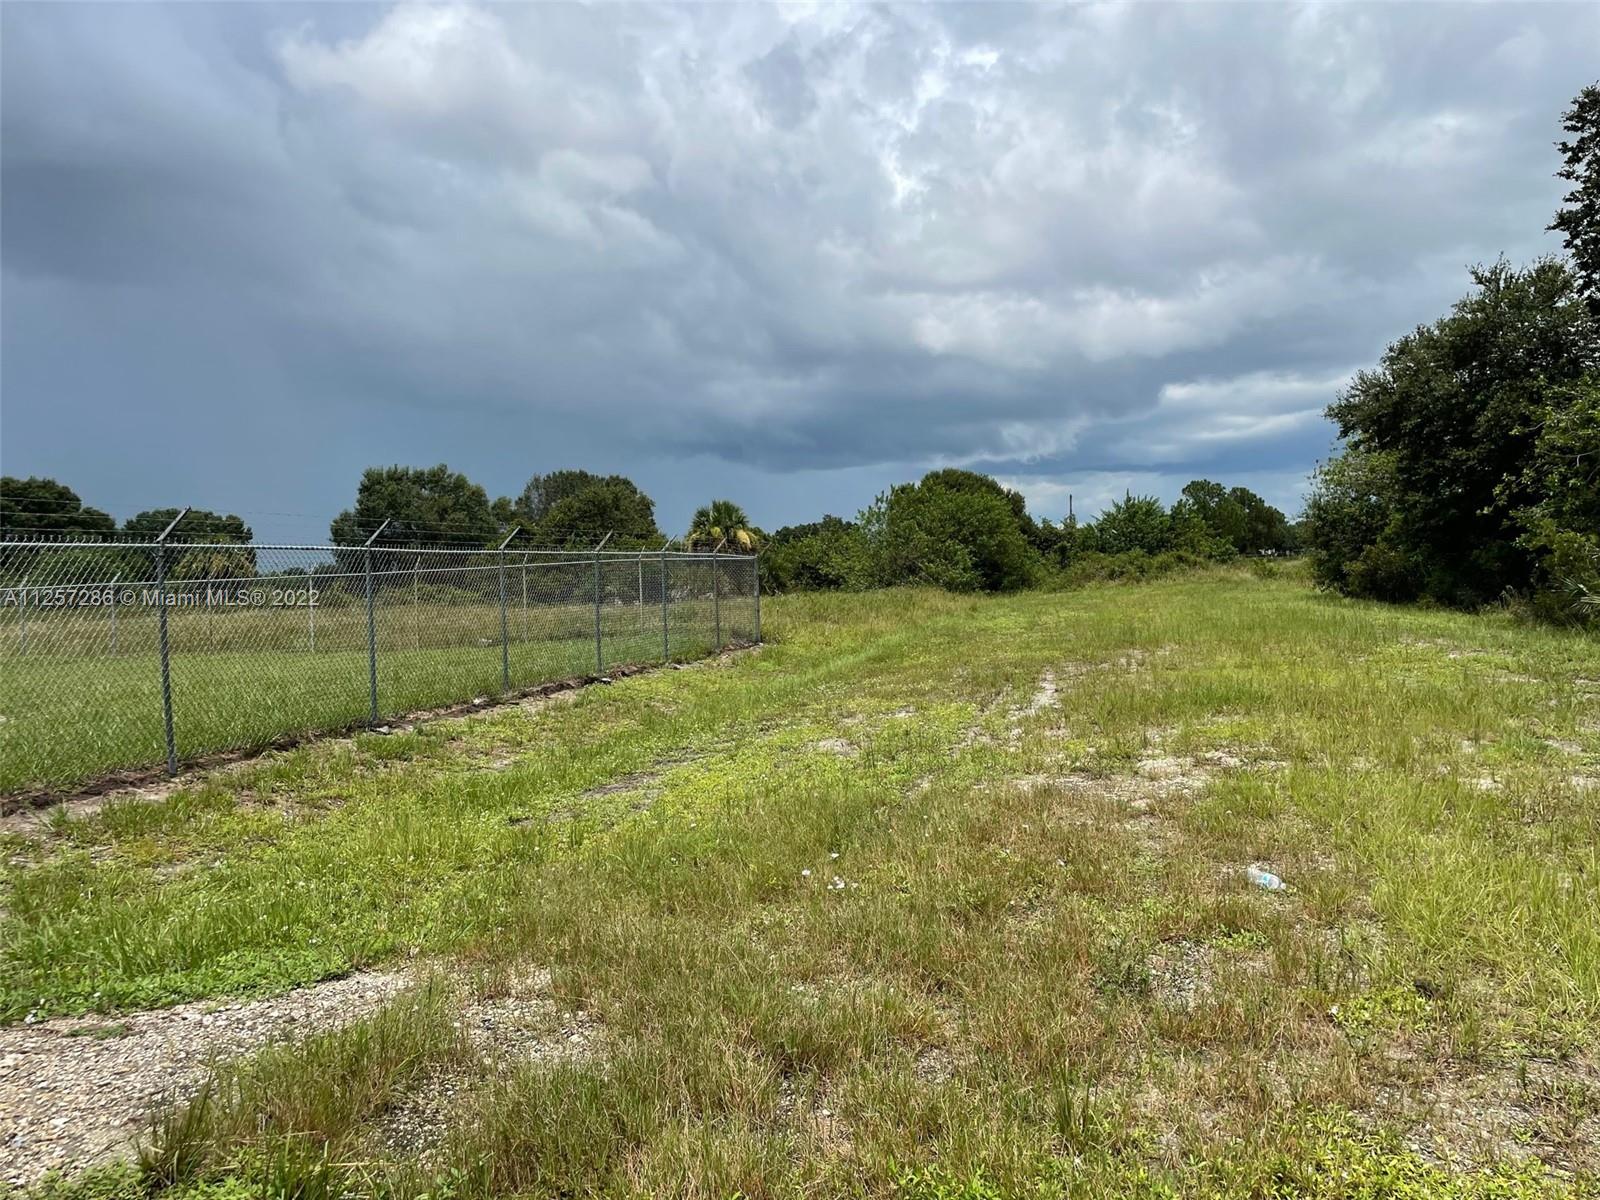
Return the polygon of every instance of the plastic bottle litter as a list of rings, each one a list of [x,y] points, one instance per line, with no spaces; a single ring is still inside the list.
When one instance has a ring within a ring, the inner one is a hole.
[[[1253,864],[1246,868],[1246,875],[1250,882],[1259,887],[1271,891],[1282,891],[1287,890],[1287,886],[1283,880],[1275,874]]]

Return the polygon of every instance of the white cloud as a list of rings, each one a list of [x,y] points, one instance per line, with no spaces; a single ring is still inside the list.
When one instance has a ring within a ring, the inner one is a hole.
[[[131,370],[110,348],[123,328],[118,289],[139,288],[151,313],[206,313],[273,359],[287,407],[319,412],[334,396],[374,396],[399,458],[432,458],[441,439],[495,420],[490,456],[554,455],[590,436],[648,458],[704,449],[752,469],[819,472],[954,461],[1049,480],[1303,471],[1328,440],[1319,413],[1352,369],[1464,288],[1463,262],[1547,250],[1558,111],[1587,79],[1600,10],[1551,7],[1150,6],[493,6],[460,4],[296,9],[133,6],[97,20],[68,5],[8,8],[5,113],[8,410],[62,394],[53,307],[27,304],[16,280],[66,280],[83,291],[70,341],[107,347],[81,394],[121,393]],[[160,416],[171,395],[215,396],[231,373],[192,338],[128,402]],[[321,453],[286,440],[277,453]]]
[[[346,88],[368,104],[402,116],[455,114],[505,102],[527,86],[525,65],[511,48],[504,25],[492,10],[464,4],[443,6],[404,3],[392,9],[362,37],[326,45],[307,26],[283,36],[278,49],[291,83],[303,90]]]

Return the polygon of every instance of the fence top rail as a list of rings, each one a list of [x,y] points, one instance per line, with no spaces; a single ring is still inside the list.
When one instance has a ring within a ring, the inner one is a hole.
[[[362,581],[368,574],[361,571],[307,571],[303,568],[297,571],[267,571],[250,576],[207,576],[161,582],[156,580],[82,580],[32,583],[21,581],[13,584],[0,582],[0,594],[15,592],[46,593],[75,592],[97,592],[114,587],[125,593],[158,588],[167,593],[181,593],[225,589],[233,585],[258,587],[268,584],[303,587],[338,581]],[[427,578],[430,586],[447,585],[451,578],[475,572],[497,572],[506,566],[514,570],[565,567],[592,568],[594,559],[491,563],[423,567],[407,566],[378,569],[370,573],[373,578],[394,578],[410,580],[417,575]]]
[[[542,557],[558,556],[590,564],[595,558],[633,560],[640,557],[655,558],[731,561],[756,558],[753,554],[713,553],[709,551],[642,549],[529,548],[514,545],[503,551],[494,547],[471,548],[376,544],[372,546],[301,543],[222,543],[170,541],[163,543],[144,541],[0,539],[0,555],[11,550],[45,550],[64,551],[70,549],[168,550],[181,551],[189,549],[236,550],[254,553],[284,551],[330,555],[375,553],[443,556]]]

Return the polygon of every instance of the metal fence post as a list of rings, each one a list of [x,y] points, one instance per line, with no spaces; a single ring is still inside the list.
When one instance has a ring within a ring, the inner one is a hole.
[[[109,603],[110,631],[109,648],[110,654],[115,655],[118,651],[117,606],[117,594],[120,581],[120,572],[113,580],[109,590]]]
[[[502,656],[502,692],[510,691],[510,685],[507,612],[506,571],[505,555],[502,548],[499,559],[498,574],[500,618],[500,636]]]
[[[510,692],[509,645],[508,630],[506,566],[506,547],[519,531],[521,527],[514,527],[498,547],[498,574],[502,663],[502,692]]]
[[[604,673],[604,660],[602,626],[602,595],[601,560],[598,552],[594,554],[593,569],[594,617],[594,632],[596,676]]]
[[[364,548],[364,595],[366,612],[369,667],[369,722],[376,725],[379,719],[377,685],[376,643],[372,564],[372,552],[370,544]]]
[[[600,543],[595,549],[595,675],[605,675],[605,643],[600,636],[600,550],[605,549],[606,542],[611,541],[611,533],[606,533],[605,538],[600,539]]]
[[[662,617],[663,663],[671,663],[670,647],[668,597],[668,564],[666,554],[666,545],[661,550],[660,565],[661,609]]]
[[[177,759],[171,682],[168,619],[166,599],[166,577],[165,544],[166,538],[189,511],[187,505],[156,539],[155,566],[157,593],[160,671],[167,768],[170,777],[177,774]]]
[[[761,608],[759,570],[759,552],[751,559],[754,579],[754,639],[757,644],[762,643],[761,626]]]
[[[165,748],[168,775],[176,775],[177,769],[174,720],[171,689],[169,639],[166,590],[165,548],[158,544],[155,549],[155,568],[158,620],[158,645]]]
[[[364,544],[364,576],[369,668],[369,716],[371,724],[376,725],[379,719],[374,595],[373,589],[372,544],[390,523],[390,519],[386,518]]]
[[[719,542],[713,549],[711,557],[714,623],[716,648],[719,652],[722,647],[722,629],[720,617],[720,573],[717,555],[723,543]]]

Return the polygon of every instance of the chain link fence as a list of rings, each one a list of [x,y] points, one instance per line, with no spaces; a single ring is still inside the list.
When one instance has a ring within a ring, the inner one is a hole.
[[[635,551],[558,551],[108,542],[0,542],[0,795],[62,787],[125,770],[167,765],[218,751],[258,748],[285,737],[341,729],[629,665],[686,660],[761,639],[757,560],[749,555]]]

